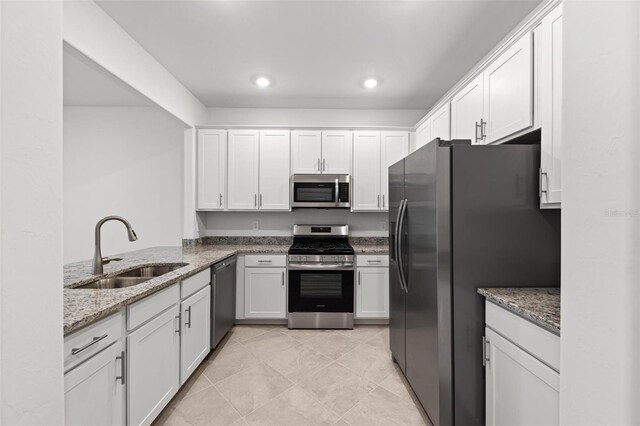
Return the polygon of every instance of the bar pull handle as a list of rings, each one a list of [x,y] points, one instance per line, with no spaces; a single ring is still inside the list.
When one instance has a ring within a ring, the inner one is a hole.
[[[381,260],[367,260],[368,263],[381,263]]]
[[[257,207],[258,206],[257,195],[258,194],[254,194],[254,207]]]
[[[478,132],[481,127],[477,121],[475,123],[475,143],[477,144],[480,138],[478,135]]]
[[[383,193],[382,198],[382,206],[384,209],[385,205],[385,196]]]
[[[181,313],[177,313],[179,314],[174,318],[177,319],[178,327],[176,331],[175,329],[175,333],[178,333],[178,335],[181,335]]]
[[[321,170],[321,165],[320,158],[318,158],[317,161],[317,166],[319,173]]]
[[[108,334],[105,334],[99,337],[94,337],[91,342],[88,343],[78,348],[72,348],[71,355],[76,355],[81,352],[96,344],[100,341],[108,337]]]
[[[325,171],[326,169],[326,159],[323,158],[322,161],[322,171]]]
[[[377,207],[380,208],[380,195],[378,195],[377,198]]]
[[[272,263],[272,260],[258,260],[259,263]]]
[[[223,197],[221,193],[219,195],[219,206],[222,207],[223,203],[222,205],[223,201]]]
[[[361,285],[361,271],[358,271],[358,285]]]
[[[262,207],[263,205],[263,196],[264,195],[260,194],[259,199],[259,206]]]
[[[480,120],[481,138],[483,140],[485,140],[487,136],[486,133],[486,126],[487,122],[482,119]]]
[[[285,284],[285,272],[282,272],[282,286],[286,285]]]
[[[126,374],[126,359],[125,352],[121,350],[121,355],[116,357],[116,360],[120,360],[121,362],[121,374],[120,376],[116,376],[115,380],[120,380],[122,385],[126,385],[126,378],[125,380]]]
[[[186,310],[187,314],[188,313],[187,317],[187,321],[185,322],[185,326],[189,328],[191,328],[191,314],[192,308],[190,305]]]

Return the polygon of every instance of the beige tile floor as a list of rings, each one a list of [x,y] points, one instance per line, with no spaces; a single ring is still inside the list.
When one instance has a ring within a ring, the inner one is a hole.
[[[289,330],[285,327],[267,326],[236,326],[216,350],[204,362],[156,420],[155,425],[389,425],[423,425],[430,424],[392,360],[388,347],[388,327],[361,326],[351,330]]]

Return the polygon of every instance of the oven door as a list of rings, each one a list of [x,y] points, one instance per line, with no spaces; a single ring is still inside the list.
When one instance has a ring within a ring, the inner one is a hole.
[[[337,203],[337,191],[335,182],[320,181],[316,182],[302,181],[295,181],[294,179],[292,186],[292,207],[336,207]]]
[[[354,313],[354,270],[325,270],[317,269],[301,270],[289,269],[289,312],[339,312]]]

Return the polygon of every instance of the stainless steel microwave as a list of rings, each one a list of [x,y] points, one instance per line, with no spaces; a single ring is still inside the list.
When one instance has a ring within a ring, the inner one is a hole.
[[[292,189],[291,193],[292,201],[292,208],[350,208],[351,204],[350,202],[351,192],[349,175],[309,174],[294,174],[292,177]]]

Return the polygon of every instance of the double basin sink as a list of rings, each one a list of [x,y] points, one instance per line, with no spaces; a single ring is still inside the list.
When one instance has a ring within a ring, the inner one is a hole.
[[[172,263],[174,264],[153,265],[140,267],[109,277],[97,279],[86,284],[76,287],[78,289],[119,289],[131,287],[137,285],[181,268],[187,265],[186,263]]]

